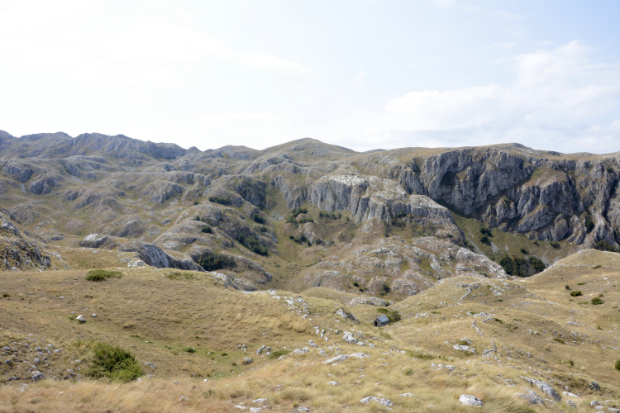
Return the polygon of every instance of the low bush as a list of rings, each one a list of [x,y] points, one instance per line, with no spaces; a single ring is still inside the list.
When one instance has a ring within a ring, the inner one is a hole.
[[[92,270],[87,273],[85,280],[98,282],[103,281],[109,278],[121,278],[123,274],[119,271],[96,270]]]
[[[554,338],[555,341],[561,344],[565,344],[565,341],[562,339],[558,338]]]
[[[207,271],[214,271],[220,269],[230,268],[235,266],[235,262],[233,258],[227,255],[216,253],[215,254],[205,257],[199,260],[199,265]]]
[[[308,212],[307,208],[303,207],[299,207],[292,210],[292,212],[291,212],[294,217],[296,217],[301,214],[305,214]]]
[[[203,233],[207,233],[209,234],[213,233],[212,228],[210,226],[206,226],[201,229],[201,230]]]
[[[599,297],[594,297],[596,298],[592,298],[591,301],[592,305],[600,305],[604,304],[604,301]]]
[[[187,347],[183,350],[188,353],[194,353],[196,352],[195,348],[191,347],[187,346],[189,347]]]
[[[239,243],[243,245],[251,251],[260,255],[267,256],[268,254],[268,249],[260,243],[256,237],[252,235],[245,235],[241,234],[238,239]]]
[[[561,248],[560,244],[556,241],[550,241],[549,244],[555,249],[559,249]]]
[[[413,369],[408,369],[404,371],[404,374],[407,376],[412,376],[414,373]]]
[[[431,360],[436,358],[435,356],[428,354],[421,353],[417,352],[409,351],[406,353],[411,357],[421,360]]]
[[[140,365],[132,354],[118,346],[114,346],[108,343],[98,342],[94,348],[94,356],[92,360],[87,374],[91,377],[96,378],[103,378],[111,380],[116,380],[126,382],[133,381],[144,374]]]
[[[620,359],[619,359],[617,360],[616,360],[615,364],[615,368],[616,370],[620,370]]]
[[[490,245],[491,243],[491,242],[488,237],[488,236],[485,235],[480,238],[480,241],[485,244]]]
[[[310,217],[305,217],[298,221],[300,224],[309,223],[314,223],[314,220]]]
[[[570,294],[572,297],[582,296],[582,292],[578,290],[574,291],[571,291]]]
[[[528,253],[528,251],[523,248],[520,248],[520,252],[525,255],[529,254]]]
[[[265,221],[261,214],[256,213],[254,215],[253,213],[252,219],[256,222],[260,224],[264,224]]]
[[[222,197],[216,196],[212,196],[208,198],[210,202],[216,203],[227,206],[232,204],[229,198]]]
[[[543,261],[538,258],[534,256],[530,256],[528,260],[532,266],[537,272],[541,272],[545,270],[546,266]]]

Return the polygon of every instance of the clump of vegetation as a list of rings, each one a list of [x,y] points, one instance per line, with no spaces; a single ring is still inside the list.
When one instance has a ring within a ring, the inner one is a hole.
[[[214,271],[220,269],[230,268],[236,266],[234,259],[230,256],[218,253],[199,259],[199,265],[207,271]]]
[[[203,233],[207,233],[209,234],[213,233],[212,228],[210,226],[206,226],[201,229],[201,230]]]
[[[140,365],[132,354],[118,346],[114,346],[108,343],[98,342],[94,348],[94,356],[87,374],[94,378],[103,378],[111,380],[116,380],[126,382],[133,381],[144,374]]]
[[[582,296],[582,292],[578,290],[574,290],[576,291],[571,291],[570,294],[572,297]]]
[[[428,354],[421,353],[417,352],[409,351],[406,353],[411,357],[421,360],[431,360],[436,358],[435,356]]]
[[[560,244],[556,241],[553,240],[548,243],[555,249],[559,249],[561,248]]]
[[[620,371],[620,359],[618,359],[617,361],[616,359],[615,365],[615,369]]]
[[[594,305],[600,305],[604,304],[604,301],[599,297],[595,297],[591,299],[591,304]]]
[[[342,216],[341,212],[337,214],[333,212],[331,213],[320,211],[319,214],[319,218],[331,219],[333,220],[340,219]]]
[[[300,224],[309,223],[314,223],[314,220],[310,217],[305,217],[298,221]]]
[[[480,233],[485,236],[492,237],[493,237],[491,230],[490,230],[484,226],[480,228]]]
[[[529,261],[532,266],[536,271],[537,273],[543,271],[547,268],[543,261],[538,258],[534,256],[529,256]]]
[[[408,369],[404,371],[404,375],[408,376],[412,376],[414,373],[413,369],[409,368],[411,369]]]
[[[383,296],[384,295],[388,294],[392,291],[391,290],[390,286],[387,283],[383,282],[381,286],[380,292],[379,294]]]
[[[485,235],[480,238],[480,241],[485,244],[490,245],[491,243],[490,239]]]
[[[307,238],[304,234],[301,234],[296,237],[292,235],[289,236],[290,239],[299,244],[303,244],[306,243],[309,245],[311,245],[310,241]]]
[[[602,267],[601,265],[597,265],[592,268],[594,269],[598,269]]]
[[[299,215],[308,213],[308,209],[304,207],[298,207],[300,208],[296,208],[291,211],[291,215],[296,218]]]
[[[593,220],[591,215],[588,212],[585,216],[585,225],[587,233],[589,233],[595,228],[595,224]]]
[[[526,248],[521,248],[520,251],[522,254],[527,255],[528,255],[528,251],[526,250],[524,249]]]
[[[554,342],[555,341],[561,344],[565,344],[565,341],[562,339],[558,338],[554,338]]]
[[[585,282],[581,282],[579,283],[576,284],[580,286],[582,285],[585,285],[587,283]]]
[[[87,273],[85,280],[98,282],[103,281],[109,278],[120,278],[123,276],[122,272],[118,271],[96,270],[92,270]]]
[[[239,236],[238,240],[240,244],[244,245],[247,249],[260,255],[267,256],[268,254],[268,249],[260,243],[256,237],[252,235],[243,235],[243,234]]]
[[[265,221],[263,217],[258,213],[254,213],[256,214],[253,214],[252,218],[255,222],[260,224],[264,224]]]
[[[565,289],[567,290],[571,290],[570,286],[569,285],[565,285]]]
[[[196,352],[195,348],[191,347],[187,346],[189,347],[187,347],[183,350],[188,353],[194,353]]]
[[[466,340],[460,340],[456,343],[459,345],[465,346],[469,346],[470,344],[470,342]]]
[[[217,196],[210,196],[209,199],[210,202],[216,203],[227,206],[231,205],[231,202],[229,198]]]
[[[620,252],[620,249],[617,248],[603,240],[598,240],[595,244],[594,248],[598,250],[605,251],[616,252]]]
[[[271,353],[270,358],[276,359],[282,356],[284,356],[290,353],[290,350],[286,349],[282,349]]]
[[[379,308],[378,307],[377,312],[385,315],[389,319],[391,323],[394,323],[401,320],[401,316],[398,312],[398,311],[386,308]]]

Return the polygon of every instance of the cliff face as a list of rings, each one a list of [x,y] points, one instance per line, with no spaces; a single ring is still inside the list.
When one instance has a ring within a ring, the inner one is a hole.
[[[411,148],[360,153],[307,138],[260,151],[231,145],[214,150],[183,149],[175,145],[139,141],[120,135],[85,134],[74,138],[62,133],[31,135],[19,138],[0,132],[0,199],[7,210],[27,225],[44,227],[49,235],[80,237],[96,234],[111,239],[135,241],[132,251],[143,253],[146,264],[194,269],[202,259],[216,260],[221,252],[233,257],[227,273],[250,286],[268,282],[281,254],[284,260],[315,260],[312,269],[299,271],[302,284],[345,289],[354,282],[376,294],[384,284],[401,294],[415,293],[446,276],[475,273],[492,277],[506,276],[488,257],[497,261],[505,254],[527,261],[532,253],[548,264],[579,248],[620,246],[620,155],[565,154],[533,150],[516,144],[454,149]],[[481,229],[528,240],[536,248],[498,238],[489,239],[477,232]],[[404,245],[390,243],[391,258],[380,251],[391,235],[402,237]],[[556,241],[565,246],[558,250]]]

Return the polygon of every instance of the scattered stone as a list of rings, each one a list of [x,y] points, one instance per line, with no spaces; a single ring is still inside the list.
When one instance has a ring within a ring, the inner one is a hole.
[[[336,381],[330,381],[326,383],[333,386],[337,386],[338,384],[338,382]]]
[[[569,400],[565,403],[572,408],[575,408],[576,410],[577,407],[575,403]]]
[[[189,400],[189,398],[185,396],[180,396],[179,400],[180,402],[184,402]]]
[[[525,390],[529,393],[525,394],[518,394],[518,398],[519,397],[526,400],[530,404],[539,404],[544,405],[544,400],[533,391],[529,389]]]
[[[250,412],[255,413],[257,413],[263,410],[261,407],[252,407],[251,409],[250,407]]]
[[[562,400],[561,399],[561,398],[553,388],[547,383],[546,382],[528,378],[523,376],[520,376],[531,384],[536,385],[542,391],[549,396],[553,398],[553,400],[558,401]]]
[[[593,407],[597,405],[601,405],[601,402],[594,400],[595,401],[591,401],[591,407]]]
[[[600,387],[598,383],[594,381],[593,380],[590,384],[590,388],[594,391],[598,391],[599,392],[601,391]]]
[[[245,364],[249,364],[253,362],[253,359],[251,358],[244,358],[244,359],[243,363]]]
[[[149,367],[153,369],[156,369],[156,366],[151,362],[145,362],[144,365]]]
[[[91,317],[95,318],[96,316],[97,318],[97,314],[91,314]]]
[[[463,405],[478,406],[483,406],[483,402],[479,399],[474,396],[470,395],[462,394],[459,398],[459,403],[460,401]]]
[[[264,404],[268,402],[268,399],[264,398],[261,398],[257,399],[251,402],[254,404]]]
[[[311,340],[310,339],[308,343],[311,347],[315,347],[314,348],[318,347],[315,342],[314,342]]]
[[[390,400],[373,396],[369,396],[360,400],[361,403],[367,404],[374,401],[386,407],[392,407],[393,403]]]
[[[476,349],[465,345],[453,345],[453,349],[460,351],[471,352],[475,354],[476,354]]]
[[[355,338],[351,332],[345,331],[343,337],[344,341],[345,341],[350,344],[356,344],[358,341],[359,340]]]
[[[33,382],[35,382],[41,380],[45,378],[45,375],[39,371],[35,371],[33,374],[32,378],[31,378]]]
[[[10,367],[13,363],[11,359],[10,359],[8,359],[3,363],[9,365]]]
[[[579,396],[573,393],[566,391],[564,391],[563,394],[569,397],[579,397]]]
[[[411,397],[414,395],[411,393],[402,393],[404,394],[400,394],[400,396],[405,397]]]
[[[302,413],[310,412],[310,409],[306,407],[302,406],[300,407],[298,407],[296,411],[299,412],[304,412]]]
[[[76,320],[82,324],[86,322],[86,320],[84,316],[82,315],[78,315],[76,318]]]

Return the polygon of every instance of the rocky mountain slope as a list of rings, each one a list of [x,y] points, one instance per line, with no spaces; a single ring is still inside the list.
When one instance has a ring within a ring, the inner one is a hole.
[[[307,138],[263,150],[229,146],[207,151],[136,140],[120,135],[84,134],[74,138],[63,133],[30,135],[17,138],[3,131],[0,135],[0,202],[9,217],[37,236],[40,249],[64,239],[73,247],[102,248],[134,253],[147,265],[182,269],[217,270],[237,280],[238,285],[251,290],[271,286],[297,289],[320,286],[397,298],[418,293],[443,278],[464,274],[505,279],[505,270],[514,275],[530,275],[576,250],[595,247],[612,250],[620,246],[619,154],[599,155],[538,151],[516,144],[454,149],[409,148],[361,153]]]

